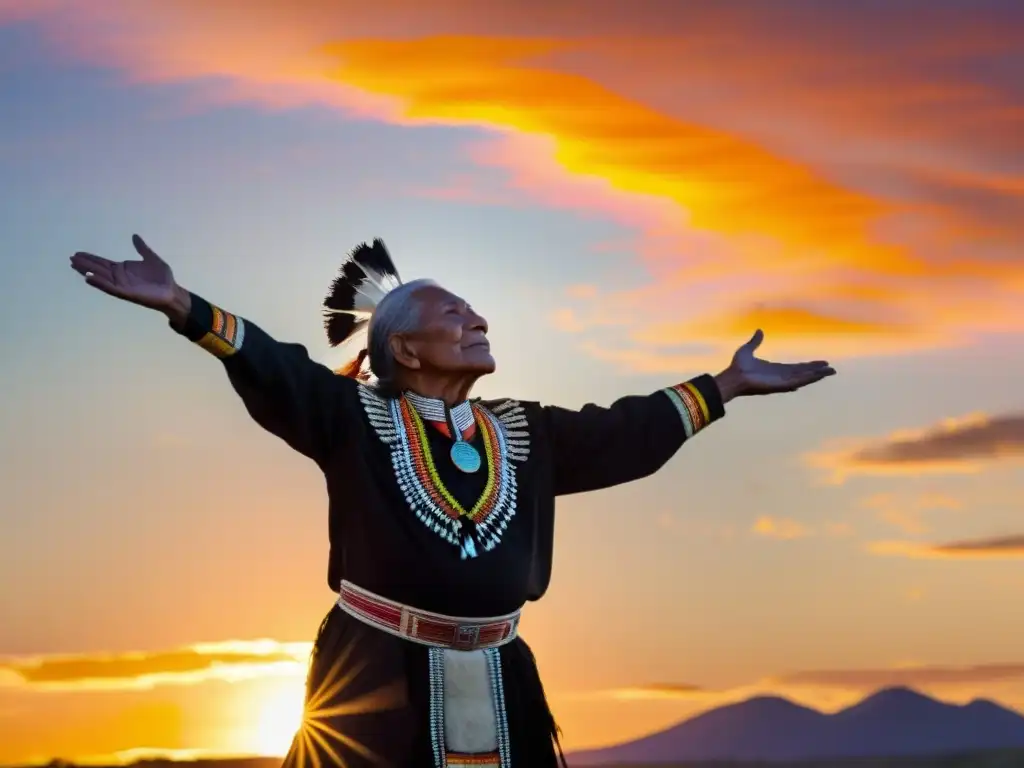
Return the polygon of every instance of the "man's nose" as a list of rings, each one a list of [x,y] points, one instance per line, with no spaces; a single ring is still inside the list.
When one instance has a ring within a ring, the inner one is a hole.
[[[489,329],[488,323],[486,319],[480,315],[472,311],[468,320],[468,324],[471,329],[480,331],[486,334]]]

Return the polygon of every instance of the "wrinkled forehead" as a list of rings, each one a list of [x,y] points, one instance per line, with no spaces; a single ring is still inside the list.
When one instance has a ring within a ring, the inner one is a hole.
[[[426,314],[441,313],[453,306],[461,306],[466,304],[464,299],[439,285],[425,285],[415,290],[414,295],[421,308],[421,312]]]

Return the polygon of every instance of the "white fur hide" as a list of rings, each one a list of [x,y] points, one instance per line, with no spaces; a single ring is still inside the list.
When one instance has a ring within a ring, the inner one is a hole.
[[[497,750],[497,722],[487,659],[483,650],[471,651],[444,650],[444,722],[446,746],[449,751],[465,753],[485,753]]]

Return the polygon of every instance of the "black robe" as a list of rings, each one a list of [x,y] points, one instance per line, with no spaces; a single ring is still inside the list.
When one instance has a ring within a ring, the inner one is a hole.
[[[254,420],[318,464],[325,476],[329,498],[329,587],[337,592],[343,579],[391,600],[447,616],[490,617],[511,613],[545,593],[551,576],[555,497],[605,488],[648,476],[664,465],[690,436],[725,414],[715,379],[708,375],[644,396],[627,396],[606,408],[588,404],[578,411],[507,400],[480,402],[503,437],[503,450],[475,474],[460,473],[447,458],[452,439],[435,429],[423,434],[436,461],[436,474],[457,502],[469,510],[484,493],[489,469],[503,461],[513,498],[489,521],[475,557],[461,558],[459,545],[439,534],[429,517],[416,514],[396,477],[396,443],[387,417],[392,401],[310,359],[302,345],[277,342],[255,325],[192,295],[191,313],[181,333],[221,359],[230,380]],[[336,607],[327,614],[316,639],[307,685],[307,722],[294,743],[285,765],[433,766],[426,647],[369,627]],[[554,768],[558,763],[556,730],[529,646],[519,637],[500,649],[511,756],[516,768]],[[486,456],[482,428],[473,437],[474,445]]]

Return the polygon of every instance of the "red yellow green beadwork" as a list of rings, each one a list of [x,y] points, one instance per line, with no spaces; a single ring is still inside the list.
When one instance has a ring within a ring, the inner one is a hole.
[[[443,539],[460,549],[462,557],[471,558],[495,548],[500,542],[516,512],[517,480],[514,464],[526,461],[529,455],[529,441],[522,406],[513,401],[501,402],[492,410],[478,403],[471,404],[475,429],[480,433],[487,473],[483,491],[473,506],[468,509],[460,504],[446,487],[438,474],[436,460],[429,448],[427,423],[412,404],[404,397],[384,399],[368,387],[360,386],[360,395],[368,420],[382,441],[389,447],[399,489],[411,510],[422,523]]]
[[[500,449],[497,438],[497,427],[483,415],[479,406],[473,405],[475,421],[482,437],[487,476],[483,492],[477,502],[470,510],[466,510],[448,490],[439,476],[429,444],[426,424],[415,409],[404,397],[399,400],[403,421],[410,439],[410,448],[418,480],[428,491],[435,502],[448,517],[457,520],[461,517],[467,517],[477,523],[487,518],[493,511],[497,499],[498,479],[507,460]]]

